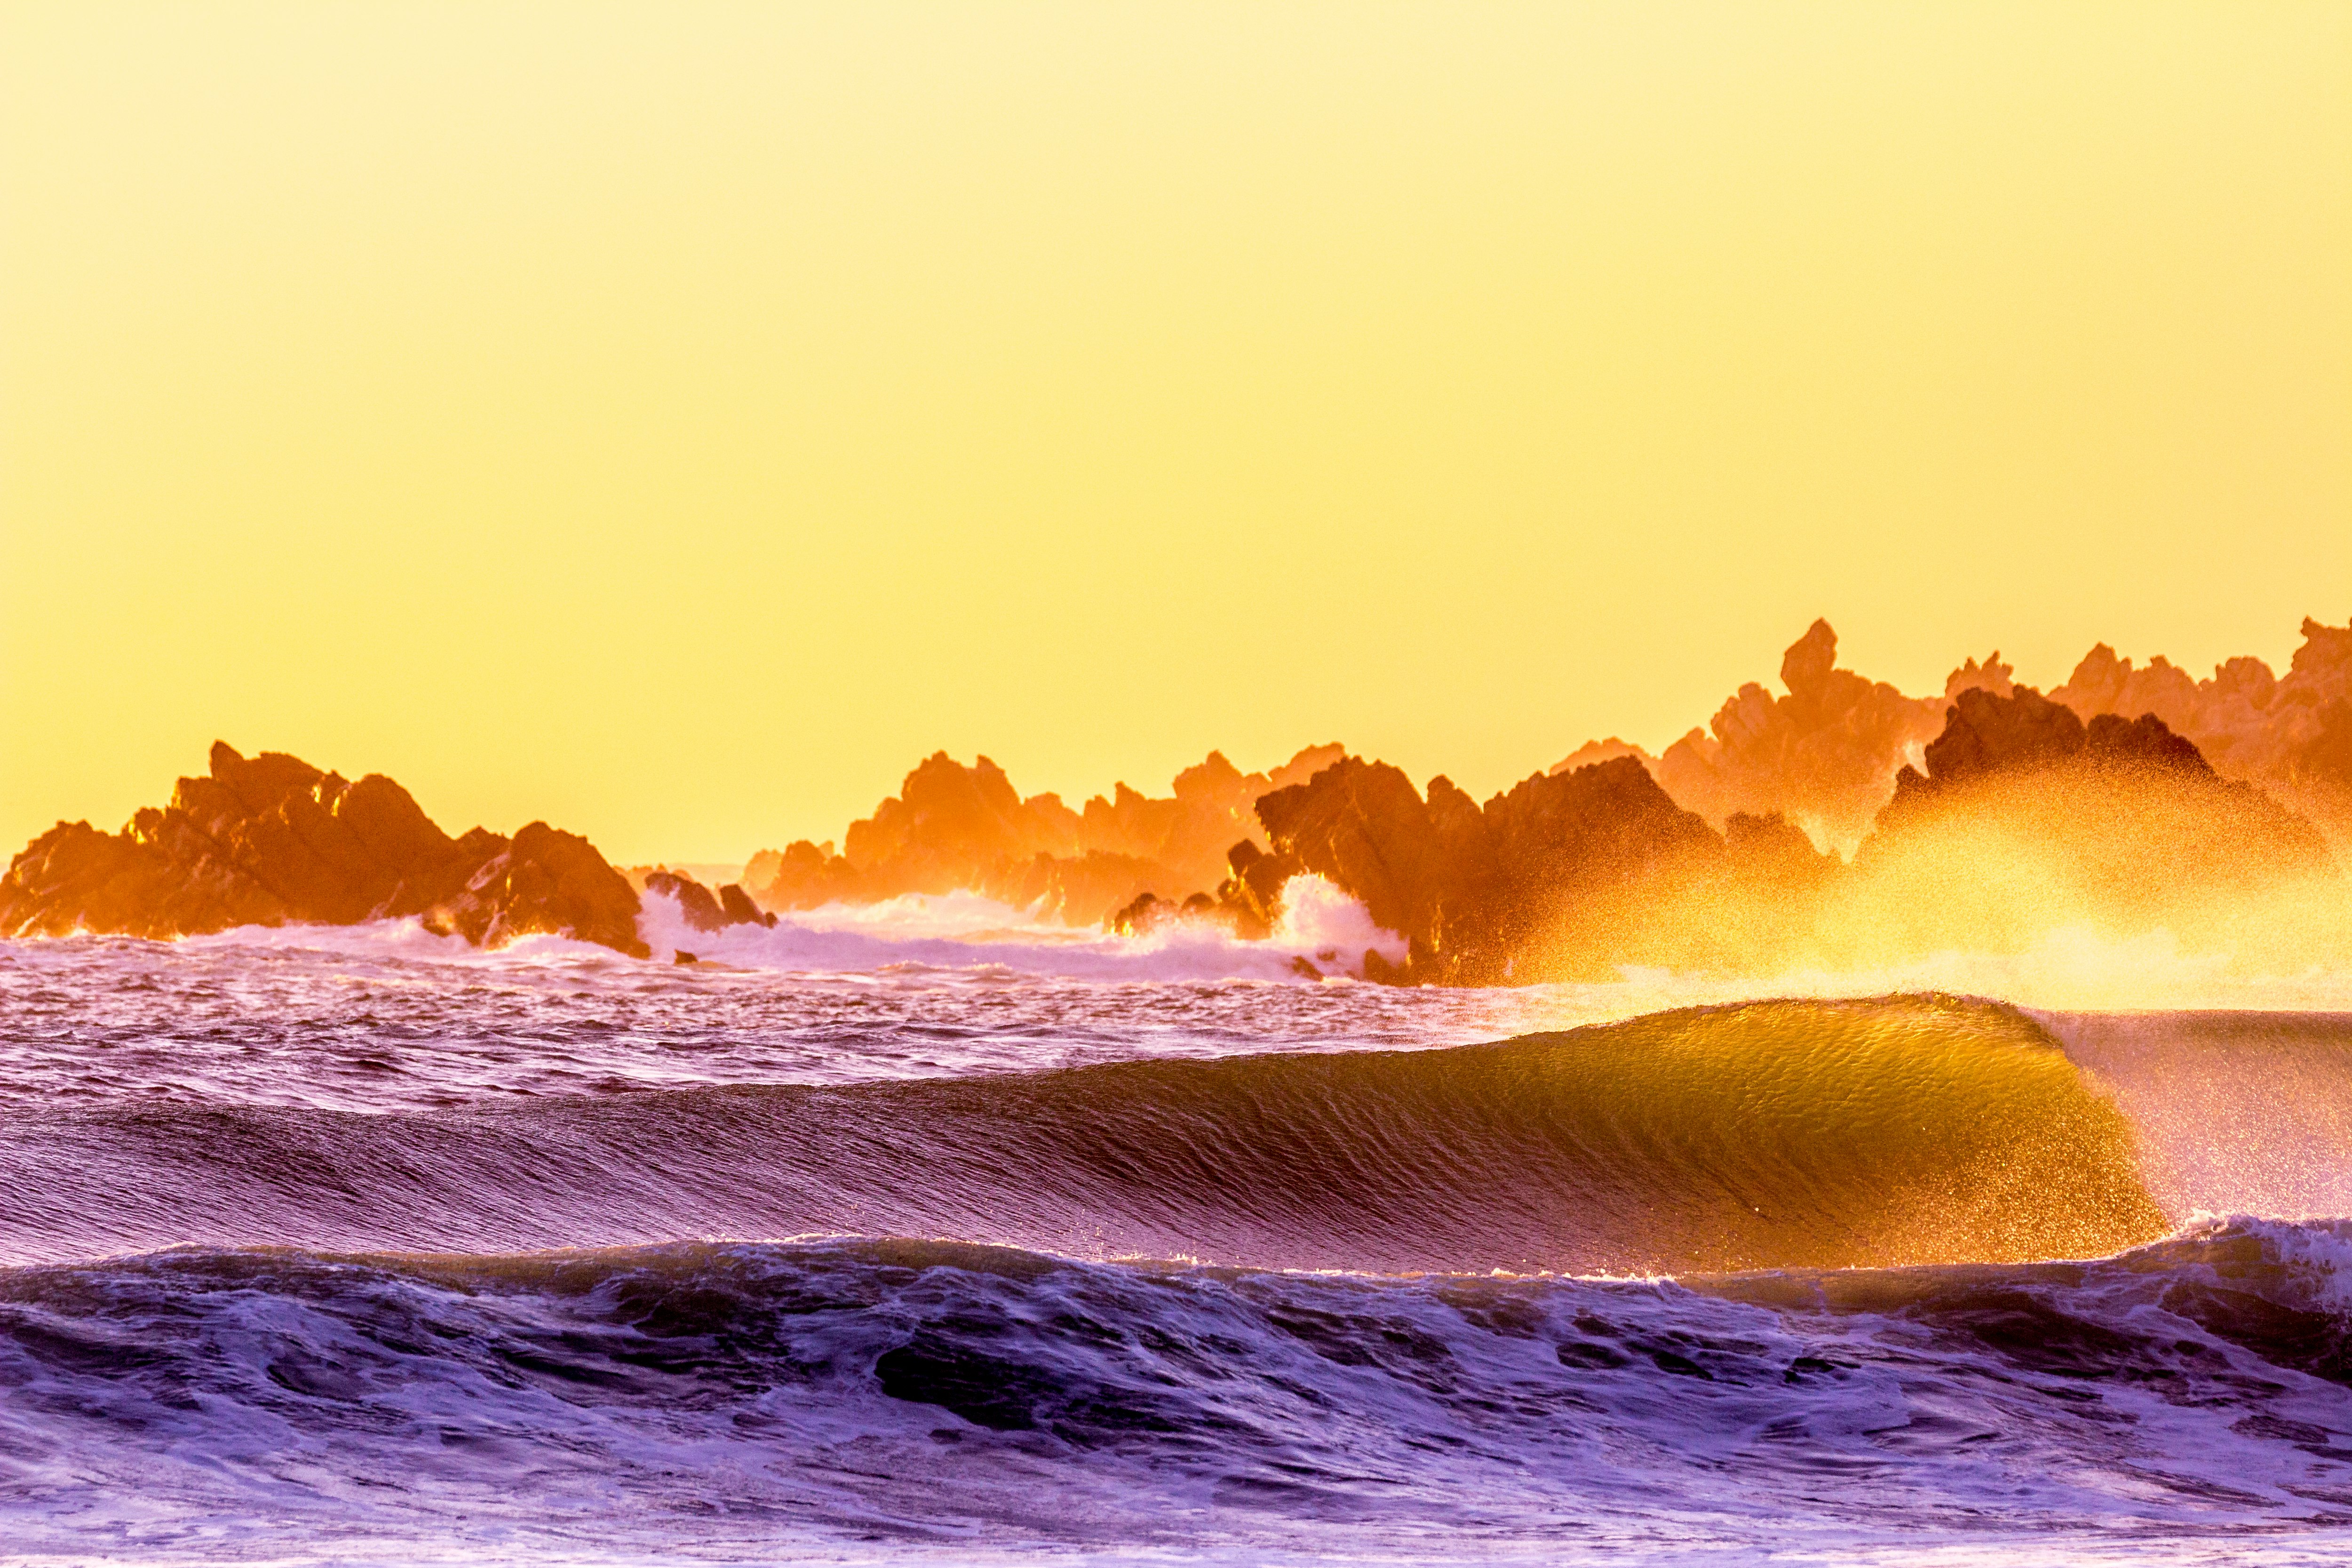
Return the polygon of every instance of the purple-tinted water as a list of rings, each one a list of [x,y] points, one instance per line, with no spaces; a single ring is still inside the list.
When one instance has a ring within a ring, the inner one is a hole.
[[[2310,1563],[2352,1555],[2352,1232],[2339,1214],[2352,1032],[2330,1015],[2035,1014],[2089,1089],[2132,1121],[2144,1181],[2177,1234],[2106,1260],[1610,1279],[1536,1274],[1297,1272],[1259,1257],[1328,1213],[1360,1239],[1480,1237],[1482,1191],[1540,1247],[1544,1173],[1409,1125],[1378,1051],[1431,1051],[1643,1010],[1663,985],[1543,993],[1448,993],[1191,975],[1105,979],[924,958],[821,972],[647,965],[557,944],[477,958],[395,933],[0,944],[0,1559],[11,1562],[1332,1562]],[[1359,1060],[1380,1095],[1338,1102],[1229,1100],[1182,1124],[1202,1181],[1087,1163],[1099,1215],[1193,1230],[1140,1258],[1109,1231],[997,1246],[1074,1191],[1051,1116],[1126,1079],[1037,1076],[1135,1060],[1207,1063],[1302,1053]],[[970,1131],[1000,1097],[1038,1150],[1031,1180],[893,1153]],[[786,1211],[819,1190],[894,1221],[814,1237],[710,1227],[708,1216]],[[845,1153],[820,1168],[775,1110],[815,1092]],[[1301,1117],[1347,1157],[1284,1183],[1265,1153],[1301,1139]],[[926,1124],[937,1081],[958,1083],[958,1131]],[[962,1216],[909,1237],[907,1214]]]

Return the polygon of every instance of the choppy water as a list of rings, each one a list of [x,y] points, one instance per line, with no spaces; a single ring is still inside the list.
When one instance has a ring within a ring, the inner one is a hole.
[[[2082,1006],[2080,962],[1993,1002],[1930,992],[1761,1001],[1654,975],[1605,987],[1465,994],[1274,980],[1263,953],[992,939],[810,928],[729,937],[728,967],[644,964],[559,942],[478,956],[404,930],[0,944],[0,1561],[279,1561],[2158,1562],[2303,1563],[2352,1557],[2352,1022],[2320,977],[2220,998],[2294,1005],[2130,1012]]]

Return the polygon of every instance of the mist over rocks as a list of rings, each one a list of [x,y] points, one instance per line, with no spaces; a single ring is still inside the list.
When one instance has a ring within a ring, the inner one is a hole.
[[[2336,860],[2352,838],[2352,629],[2309,621],[2287,676],[2239,658],[2200,682],[2161,658],[2138,668],[2100,644],[2049,694],[2021,684],[1997,653],[1951,670],[1941,697],[1915,698],[1837,666],[1835,631],[1818,620],[1783,655],[1781,697],[1751,683],[1661,757],[1611,737],[1480,802],[1441,773],[1421,786],[1396,766],[1325,744],[1251,773],[1213,751],[1155,797],[1122,783],[1073,808],[1051,792],[1024,796],[992,758],[927,757],[840,841],[761,851],[735,883],[659,866],[616,871],[584,838],[534,822],[508,838],[478,828],[452,838],[390,778],[345,779],[290,756],[215,745],[208,768],[115,834],[65,822],[32,841],[0,879],[0,936],[112,931],[161,938],[254,925],[408,918],[480,945],[554,931],[642,956],[639,891],[671,900],[693,931],[777,923],[779,910],[974,892],[1042,918],[1137,938],[1198,922],[1254,941],[1284,931],[1290,883],[1311,873],[1319,897],[1354,900],[1381,945],[1360,963],[1367,978],[1455,985],[1607,977],[1627,965],[1756,973],[1902,963],[1937,952],[2012,952],[2063,930],[2127,941],[2148,936],[2281,964],[2335,962],[2352,950],[2352,911]]]
[[[2247,859],[2263,870],[2301,872],[2332,868],[2326,839],[2311,823],[2250,783],[2222,778],[2194,744],[2151,712],[2132,720],[2103,712],[2085,724],[2068,708],[2025,686],[2003,698],[1986,691],[1964,692],[1953,705],[1943,734],[1925,750],[1926,773],[1906,765],[1897,776],[1895,794],[1857,860],[1886,853],[1890,841],[1948,809],[1999,812],[2008,822],[2057,824],[2067,833],[2097,839],[2108,864],[2197,851],[2202,840],[2215,840],[2222,855]],[[2118,832],[2141,833],[2148,825],[2147,809],[2166,803],[2168,833],[2135,855]],[[2177,879],[2150,863],[2147,880],[2160,883]]]
[[[1367,975],[1405,983],[1480,984],[1601,973],[1633,956],[1623,940],[1670,890],[1746,878],[1815,878],[1834,865],[1782,818],[1742,816],[1729,837],[1676,805],[1636,757],[1622,756],[1562,773],[1538,773],[1480,805],[1442,775],[1432,780],[1425,796],[1396,767],[1351,756],[1258,803],[1273,842],[1272,853],[1260,857],[1235,847],[1233,877],[1221,891],[1221,901],[1261,923],[1271,918],[1266,889],[1301,870],[1319,875],[1362,902],[1374,922],[1406,938],[1408,957],[1402,966],[1366,960]]]
[[[531,933],[563,934],[643,958],[650,952],[636,935],[637,895],[586,839],[534,821],[509,838],[478,827],[455,839],[440,830],[395,781],[372,773],[354,783],[280,752],[249,758],[216,741],[205,776],[180,778],[167,806],[142,808],[121,833],[107,835],[85,822],[61,823],[17,854],[0,883],[0,931],[13,936],[68,934],[79,931],[163,938],[211,932],[242,925],[338,924],[416,916],[427,929],[485,945]]]
[[[1775,697],[1760,684],[1748,682],[1723,703],[1706,728],[1694,728],[1657,757],[1616,738],[1586,743],[1550,769],[1558,774],[1624,755],[1638,758],[1675,802],[1722,830],[1733,816],[1780,816],[1803,826],[1821,843],[1851,847],[1862,837],[1891,795],[1895,772],[1908,755],[1938,733],[1948,700],[1963,690],[1983,688],[2007,694],[2012,671],[1995,653],[1980,663],[1972,657],[1948,676],[1943,698],[1916,698],[1836,666],[1837,636],[1826,620],[1818,619],[1784,653],[1780,676],[1788,695]]]
[[[1284,880],[1311,871],[1361,902],[1375,922],[1407,939],[1404,964],[1365,960],[1366,976],[1402,983],[1485,984],[1598,977],[1628,964],[1756,973],[1906,963],[1937,951],[2018,952],[2055,930],[2077,929],[2118,941],[2165,933],[2198,951],[2226,952],[2243,943],[2283,963],[2320,962],[2347,942],[2345,884],[2320,831],[2258,785],[2221,776],[2194,743],[2151,713],[2080,715],[2026,686],[1996,657],[1955,670],[1934,736],[1882,786],[1885,802],[1850,861],[1824,853],[1781,813],[1730,812],[1718,828],[1680,804],[1656,775],[1665,770],[1628,747],[1582,766],[1536,775],[1479,805],[1441,775],[1423,794],[1394,766],[1351,757],[1258,803],[1272,849],[1237,845],[1218,902],[1243,935],[1262,933],[1278,916]],[[1788,672],[1798,697],[1773,705],[1760,736],[1780,728],[1782,764],[1813,734],[1823,710],[1901,719],[1879,694],[1832,681],[1829,638],[1811,636],[1791,651]],[[1863,746],[1820,750],[1844,768],[1901,730],[1884,726]],[[1748,773],[1761,794],[1793,776],[1776,763]],[[1770,745],[1731,754],[1770,760]]]
[[[659,866],[645,871],[637,879],[645,893],[670,898],[677,903],[686,924],[698,931],[715,932],[734,925],[752,925],[772,928],[778,922],[775,914],[760,910],[739,883],[724,884],[715,892],[691,876]]]
[[[2194,744],[2154,715],[2097,714],[2085,724],[2074,710],[2022,685],[2007,697],[1965,692],[1954,703],[1944,732],[1925,751],[1925,771],[1906,766],[1877,827],[1854,857],[1838,913],[1863,912],[1878,937],[1899,950],[2015,951],[2047,931],[2070,927],[2120,940],[2160,931],[2194,952],[2248,952],[2294,967],[2339,955],[2346,939],[2347,887],[2325,837],[2310,821],[2252,783],[2222,777]]]
[[[2303,640],[2283,678],[2258,658],[2239,656],[2217,666],[2211,678],[2200,681],[2160,656],[2138,667],[2103,642],[2094,647],[2050,697],[2087,721],[2101,713],[2151,714],[2192,743],[2221,775],[2263,784],[2335,833],[2339,842],[2352,843],[2352,624],[2338,628],[2306,617],[2299,626]]]

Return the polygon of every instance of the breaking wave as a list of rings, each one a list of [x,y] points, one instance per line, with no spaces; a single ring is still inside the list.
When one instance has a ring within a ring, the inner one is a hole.
[[[2127,1010],[2050,984],[2014,1005],[1935,993],[1718,1001],[1703,977],[1636,973],[1607,985],[1446,992],[1280,975],[1173,981],[1055,973],[1048,939],[922,927],[991,912],[910,908],[814,935],[866,966],[784,972],[748,950],[713,963],[647,963],[547,938],[484,954],[398,926],[0,945],[0,1557],[79,1561],[1012,1561],[1048,1554],[1233,1562],[1735,1560],[2303,1563],[2352,1521],[2352,1012]],[[1063,937],[1083,962],[1163,963],[1168,951]],[[1044,955],[1035,970],[969,956],[1001,946]]]
[[[1688,1011],[1483,1046],[1115,1062],[1053,1071],[827,1085],[764,1084],[522,1100],[388,1114],[199,1103],[28,1109],[0,1149],[0,1180],[27,1198],[0,1227],[0,1255],[37,1261],[184,1243],[495,1251],[669,1239],[839,1233],[931,1235],[1095,1257],[1179,1256],[1233,1265],[1383,1271],[1656,1273],[2017,1260],[2104,1254],[2163,1235],[2170,1219],[2144,1174],[2135,1126],[2032,1017],[2000,1005],[1930,997],[1839,1003],[1788,1001]],[[2212,1207],[2184,1189],[2172,1204]]]

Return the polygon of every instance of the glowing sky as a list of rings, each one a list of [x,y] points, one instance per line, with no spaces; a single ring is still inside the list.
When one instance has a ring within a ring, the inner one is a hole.
[[[795,836],[834,837],[931,749],[992,753],[1024,789],[1153,788],[1213,745],[1250,767],[1329,738],[1486,793],[1605,732],[1664,745],[1826,614],[1851,664],[1919,691],[1995,645],[2045,686],[2096,639],[2203,668],[2240,651],[2285,662],[2301,616],[2352,616],[2352,11],[2343,5],[98,5],[0,10],[0,854],[63,815],[115,826],[221,738],[397,777],[449,828],[550,817],[624,858],[727,859]]]

